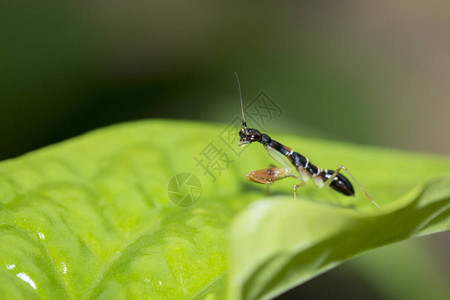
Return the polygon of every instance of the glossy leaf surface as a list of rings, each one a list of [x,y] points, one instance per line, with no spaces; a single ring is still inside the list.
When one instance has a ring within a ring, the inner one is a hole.
[[[366,250],[410,237],[449,229],[450,182],[446,176],[450,161],[444,158],[271,134],[276,139],[308,157],[316,164],[332,169],[343,163],[356,176],[382,207],[378,210],[356,189],[357,198],[341,196],[331,190],[315,188],[312,183],[298,191],[297,201],[293,201],[292,190],[295,180],[287,179],[274,185],[270,197],[265,200],[265,187],[246,182],[245,174],[251,170],[266,168],[272,161],[260,145],[251,145],[243,149],[236,146],[236,130],[227,130],[226,126],[176,121],[143,121],[105,128],[0,164],[0,294],[7,298],[70,298],[74,299],[140,297],[183,299],[225,298],[228,283],[229,297],[251,299],[271,297],[326,270]],[[177,206],[169,200],[170,183],[174,176],[183,173],[193,174],[201,182],[201,188],[180,184],[179,193],[192,195],[197,201],[190,207]]]

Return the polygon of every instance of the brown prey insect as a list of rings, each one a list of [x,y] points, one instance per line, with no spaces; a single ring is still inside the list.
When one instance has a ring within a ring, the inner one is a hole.
[[[318,167],[310,162],[309,159],[294,151],[290,148],[272,139],[267,135],[254,128],[248,128],[245,119],[241,89],[238,75],[235,73],[238,83],[242,114],[242,128],[239,132],[240,140],[238,145],[242,147],[253,142],[260,142],[268,152],[282,167],[273,167],[249,172],[247,175],[247,180],[257,183],[269,185],[274,182],[289,177],[295,178],[301,182],[294,186],[294,198],[296,198],[297,188],[305,186],[309,177],[318,188],[329,187],[342,194],[348,196],[354,196],[355,192],[351,183],[345,176],[339,173],[341,170],[345,170],[351,178],[359,187],[372,203],[378,207],[380,207],[366,191],[363,187],[348,170],[345,166],[341,165],[335,170],[330,170]],[[292,172],[297,171],[298,175]]]

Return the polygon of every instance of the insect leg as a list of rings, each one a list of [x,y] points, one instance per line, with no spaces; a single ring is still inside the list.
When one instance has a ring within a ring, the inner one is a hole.
[[[294,186],[294,200],[296,200],[296,196],[297,190],[299,187],[304,187],[307,183],[307,181],[305,181],[301,180],[299,184],[295,185]],[[297,178],[299,179],[298,176]]]
[[[327,179],[324,183],[324,186],[329,186],[333,181],[336,176],[341,170],[345,170],[348,174],[353,180],[360,188],[363,192],[373,204],[379,208],[381,208],[380,207],[367,192],[363,187],[356,179],[348,170],[345,166],[341,165],[334,171],[334,172],[331,177]]]
[[[271,183],[267,183],[269,184],[266,184],[266,195],[269,196],[270,196],[270,189]]]

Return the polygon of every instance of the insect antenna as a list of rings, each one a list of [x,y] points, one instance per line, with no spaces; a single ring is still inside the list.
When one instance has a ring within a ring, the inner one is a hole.
[[[242,127],[247,133],[247,125],[245,119],[243,104],[242,94],[241,90],[240,81],[237,72],[235,72],[235,75],[237,80],[239,91],[240,101],[241,105],[242,117]]]

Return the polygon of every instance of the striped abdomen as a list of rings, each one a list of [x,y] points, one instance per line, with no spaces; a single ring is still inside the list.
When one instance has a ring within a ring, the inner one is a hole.
[[[343,175],[339,173],[334,177],[334,178],[330,185],[331,188],[342,194],[349,196],[353,196],[355,193],[352,185],[347,178]],[[321,172],[321,174],[322,180],[325,181],[331,177],[334,172],[333,170],[325,170]]]
[[[269,148],[274,149],[289,159],[289,160],[296,168],[299,172],[302,177],[304,172],[310,177],[317,183],[316,180],[324,182],[330,178],[334,172],[333,170],[322,169],[311,163],[310,163],[308,159],[302,155],[298,153],[276,141],[271,139],[268,135],[262,133],[261,143]],[[344,195],[350,196],[354,196],[354,190],[352,185],[348,179],[342,174],[338,173],[330,184],[330,187],[336,191]],[[307,179],[303,178],[305,180]]]
[[[296,152],[292,152],[288,157],[295,166],[296,166],[300,173],[303,170],[307,172],[309,176],[313,178],[318,176],[323,183],[330,178],[334,172],[334,170],[329,170],[320,168],[313,164],[309,162],[307,158]],[[352,185],[348,179],[342,174],[338,173],[334,178],[330,184],[331,188],[340,193],[347,196],[354,196],[354,190]]]

